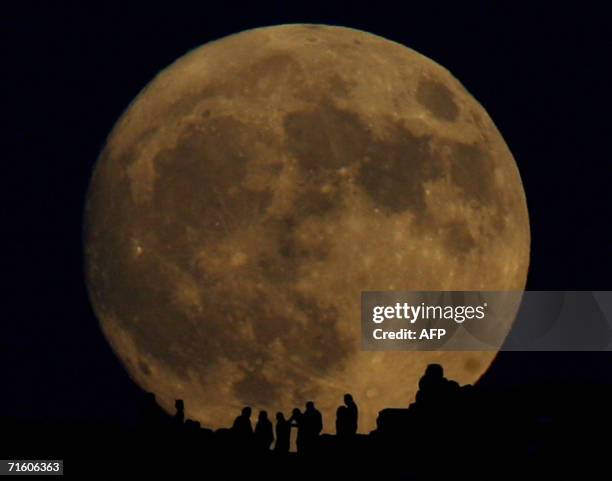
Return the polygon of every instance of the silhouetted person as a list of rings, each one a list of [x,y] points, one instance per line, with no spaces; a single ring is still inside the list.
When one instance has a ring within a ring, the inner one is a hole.
[[[336,415],[336,435],[340,438],[346,438],[348,435],[348,420],[347,422],[348,416],[347,407],[344,405],[342,405],[337,408]]]
[[[436,363],[432,363],[427,365],[424,375],[419,381],[419,385],[421,388],[421,383],[425,380],[442,380],[444,377],[444,371],[441,365]]]
[[[347,422],[346,430],[348,435],[355,435],[357,431],[358,425],[358,408],[356,404],[353,399],[352,395],[348,393],[344,395],[344,402],[347,409],[346,416],[346,424]]]
[[[306,404],[306,408],[302,418],[303,444],[304,452],[311,453],[315,450],[318,441],[318,437],[323,427],[322,419],[322,415],[315,407],[314,402],[308,401]]]
[[[173,418],[173,423],[174,421],[175,426],[180,427],[184,424],[185,417],[184,408],[184,401],[181,399],[177,399],[176,401],[175,399],[175,404],[176,412]]]
[[[304,430],[304,415],[299,408],[294,408],[292,411],[292,415],[288,421],[291,427],[296,427],[297,431],[296,444],[298,453],[304,453],[304,437],[305,439]]]
[[[241,414],[237,416],[232,426],[232,432],[234,436],[236,444],[240,449],[245,449],[251,444],[253,436],[253,430],[250,418],[251,414],[251,408],[247,406],[242,409]]]
[[[274,440],[273,429],[271,421],[268,419],[267,412],[262,410],[259,414],[257,423],[255,429],[255,438],[256,444],[258,449],[262,451],[269,451],[271,445]]]
[[[247,406],[243,408],[240,415],[236,417],[232,427],[232,431],[239,435],[249,436],[249,435],[253,434],[253,430],[250,418],[251,414],[251,408]]]
[[[461,391],[459,384],[455,381],[449,380],[445,378],[442,366],[438,364],[431,364],[427,366],[424,376],[422,376],[419,382],[419,390],[416,396],[417,405],[421,405],[419,409],[432,412],[437,410],[438,416],[442,410],[447,411],[459,402]]]
[[[441,365],[437,364],[429,364],[426,369],[425,374],[419,379],[419,390],[417,393],[416,402],[431,407],[442,402],[447,381],[447,380],[443,375],[443,369]]]
[[[283,453],[288,453],[290,446],[290,431],[291,425],[288,419],[287,421],[281,411],[276,414],[276,424],[275,428],[276,434],[276,441],[274,449],[276,452]]]

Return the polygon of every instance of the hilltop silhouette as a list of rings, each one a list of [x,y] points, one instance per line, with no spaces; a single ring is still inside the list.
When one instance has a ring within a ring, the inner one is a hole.
[[[605,436],[612,425],[608,407],[612,392],[610,386],[602,386],[597,391],[557,392],[549,388],[496,396],[472,385],[461,386],[445,377],[442,365],[430,364],[420,380],[415,401],[408,406],[385,408],[378,414],[376,430],[359,434],[359,400],[348,392],[339,402],[336,420],[323,420],[315,401],[308,401],[303,408],[297,407],[290,413],[277,412],[272,420],[266,411],[260,411],[255,418],[249,405],[238,412],[232,426],[213,431],[186,417],[184,400],[175,400],[175,415],[169,416],[157,405],[154,394],[147,393],[142,396],[142,423],[132,427],[109,424],[102,427],[25,426],[3,421],[2,447],[7,459],[28,449],[33,456],[65,458],[66,472],[88,473],[90,477],[111,477],[119,471],[123,474],[174,479],[200,474],[203,479],[238,479],[262,475],[269,479],[365,479],[446,479],[465,474],[472,478],[511,479],[527,475],[546,477],[559,473],[581,477],[607,460],[607,443],[599,443],[593,432]],[[335,427],[335,434],[321,434],[324,422]],[[290,452],[291,430],[296,438],[297,452]]]

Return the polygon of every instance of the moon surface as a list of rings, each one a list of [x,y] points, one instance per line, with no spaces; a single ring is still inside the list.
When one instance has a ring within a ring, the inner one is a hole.
[[[525,196],[514,158],[486,111],[446,69],[409,48],[377,36],[353,29],[318,25],[287,25],[244,31],[193,50],[159,73],[131,104],[115,126],[97,162],[91,182],[85,213],[86,268],[90,297],[104,333],[133,379],[172,413],[175,398],[185,399],[186,415],[211,428],[229,426],[243,405],[287,414],[312,399],[323,413],[325,430],[333,433],[336,408],[346,392],[352,393],[360,409],[360,432],[373,430],[379,409],[407,406],[414,398],[418,380],[429,362],[442,363],[447,376],[461,383],[474,383],[489,366],[496,352],[365,352],[360,349],[360,293],[365,290],[523,290],[529,261],[530,234]]]

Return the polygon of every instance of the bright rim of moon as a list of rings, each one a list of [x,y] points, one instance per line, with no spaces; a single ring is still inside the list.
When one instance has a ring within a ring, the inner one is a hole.
[[[334,431],[335,411],[346,391],[352,393],[360,408],[360,432],[373,430],[379,409],[406,406],[414,399],[417,383],[428,362],[442,363],[448,376],[463,384],[476,381],[489,366],[496,352],[364,352],[360,350],[360,293],[365,290],[523,290],[527,276],[530,237],[525,195],[514,158],[486,111],[446,69],[405,46],[355,29],[315,25],[287,25],[246,31],[196,48],[162,71],[138,96],[116,124],[97,163],[90,186],[85,215],[86,266],[90,296],[105,335],[135,381],[172,413],[175,398],[185,399],[186,414],[210,428],[228,427],[243,405],[287,414],[312,399],[323,413],[326,432]]]

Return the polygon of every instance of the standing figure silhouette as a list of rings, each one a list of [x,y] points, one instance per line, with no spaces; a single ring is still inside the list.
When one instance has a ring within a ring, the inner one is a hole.
[[[275,452],[282,453],[286,453],[289,451],[290,443],[290,431],[291,425],[289,420],[286,420],[282,412],[278,412],[276,415],[276,425],[275,429],[276,433],[276,442],[274,448]]]
[[[241,450],[247,449],[252,445],[253,430],[250,418],[251,414],[251,408],[247,406],[243,408],[240,415],[236,417],[231,430],[234,436],[236,444]]]
[[[181,399],[176,399],[175,402],[176,413],[173,417],[173,422],[176,427],[182,427],[184,423],[185,418],[184,407],[184,401]]]
[[[274,440],[273,427],[271,422],[268,418],[266,411],[262,410],[259,414],[257,422],[255,428],[255,439],[256,445],[258,450],[265,452],[269,451],[271,445]]]
[[[347,434],[352,436],[357,433],[358,425],[358,408],[351,394],[348,393],[344,395],[344,402],[347,409],[346,417],[347,425]]]
[[[303,426],[303,451],[307,454],[311,454],[316,451],[319,435],[323,428],[322,415],[315,407],[315,403],[309,400],[306,404],[306,408],[304,413],[302,422]]]
[[[290,423],[290,427],[295,427],[297,430],[297,436],[296,441],[297,449],[298,453],[304,453],[304,447],[304,415],[299,408],[294,408],[291,416],[288,422]]]
[[[337,408],[336,415],[336,435],[340,438],[344,439],[348,436],[347,421],[348,414],[347,411],[347,407],[344,405],[342,405]]]

